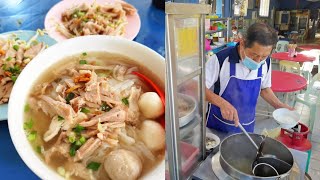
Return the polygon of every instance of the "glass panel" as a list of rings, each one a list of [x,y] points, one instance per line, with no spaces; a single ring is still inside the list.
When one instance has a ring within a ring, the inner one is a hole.
[[[199,17],[191,17],[189,18],[179,18],[175,19],[175,33],[176,41],[175,39],[176,44],[177,54],[177,60],[181,60],[195,56],[199,54]]]
[[[198,163],[201,161],[201,154],[200,150],[201,144],[200,145],[201,139],[201,123],[202,115],[200,112],[200,98],[199,94],[200,90],[200,75],[186,81],[178,86],[178,110],[180,126],[180,136],[181,140],[180,145],[182,169],[182,174],[185,179],[190,176]]]
[[[199,30],[199,16],[195,16],[193,17],[183,18],[179,18],[175,19],[175,38],[177,55],[177,72],[178,84],[179,84],[193,77],[198,74],[193,74],[200,70],[199,57],[200,57],[199,52],[199,39],[200,35]]]

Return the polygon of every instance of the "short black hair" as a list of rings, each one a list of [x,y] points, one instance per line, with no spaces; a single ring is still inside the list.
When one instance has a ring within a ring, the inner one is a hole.
[[[278,39],[277,33],[276,33],[275,29],[269,26],[268,24],[264,23],[254,23],[249,27],[245,36],[245,47],[249,48],[253,46],[254,42],[255,42],[263,46],[273,46],[277,43]]]

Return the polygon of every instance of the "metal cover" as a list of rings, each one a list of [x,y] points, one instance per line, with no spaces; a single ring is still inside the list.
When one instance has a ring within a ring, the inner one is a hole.
[[[211,12],[211,6],[207,4],[194,4],[180,3],[176,3],[166,2],[165,6],[165,10],[166,14],[177,14],[175,15],[181,14],[185,14],[183,15],[189,14],[193,15],[198,14],[210,14]]]

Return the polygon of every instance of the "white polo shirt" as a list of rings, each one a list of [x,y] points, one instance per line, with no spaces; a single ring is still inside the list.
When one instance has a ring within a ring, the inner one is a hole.
[[[230,62],[236,63],[236,72],[235,76],[239,79],[248,80],[257,79],[258,74],[258,70],[251,70],[246,67],[243,63],[238,53],[237,49],[238,43],[237,46],[227,48],[213,55],[206,63],[206,87],[214,91],[215,87],[220,96],[221,96],[225,89],[227,85],[230,78]],[[261,89],[271,87],[271,64],[269,56],[266,60],[266,62],[269,61],[269,63],[262,64],[262,74]],[[217,87],[217,82],[219,78],[220,84],[220,91]],[[222,65],[220,70],[220,62]],[[269,69],[267,66],[269,65]]]

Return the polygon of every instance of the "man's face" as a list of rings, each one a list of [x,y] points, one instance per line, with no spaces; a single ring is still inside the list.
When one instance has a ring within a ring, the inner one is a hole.
[[[244,43],[242,43],[242,53],[241,51],[242,56],[242,58],[244,54],[256,62],[259,63],[267,58],[270,54],[272,50],[272,46],[263,46],[255,42],[254,42],[253,46],[249,48],[246,48],[244,47]]]

